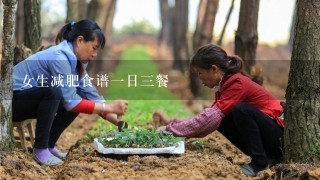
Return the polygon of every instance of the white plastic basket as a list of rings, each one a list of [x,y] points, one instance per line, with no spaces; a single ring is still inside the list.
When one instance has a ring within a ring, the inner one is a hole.
[[[124,154],[122,155],[129,154],[183,154],[185,151],[185,146],[183,141],[179,141],[175,146],[160,148],[106,148],[99,142],[97,138],[95,138],[94,141],[94,147],[99,153],[106,154]]]

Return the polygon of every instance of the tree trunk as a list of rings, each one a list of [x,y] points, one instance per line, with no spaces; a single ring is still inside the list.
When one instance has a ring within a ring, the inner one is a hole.
[[[96,22],[98,15],[101,5],[101,1],[100,3],[101,0],[91,0],[89,4],[88,3],[87,14],[87,18],[90,19],[95,20]]]
[[[112,24],[115,11],[116,0],[109,0],[107,1],[100,1],[99,4],[100,4],[99,15],[96,20],[97,20],[98,25],[102,28],[105,33],[107,26],[108,25]],[[109,23],[110,22],[112,23]]]
[[[100,28],[103,28],[100,26],[102,25],[97,22],[98,16],[99,13],[102,6],[102,4],[101,0],[91,0],[87,7],[87,18],[96,21]],[[98,57],[93,63],[89,63],[89,67],[88,65],[87,70],[90,74],[91,71],[95,71],[94,73],[99,73],[96,70],[101,63],[97,61],[101,61],[100,57],[99,56],[101,54],[98,54]]]
[[[115,0],[109,0],[107,1],[103,1],[102,8],[100,11],[99,16],[99,17],[97,20],[97,22],[102,29],[106,37],[106,47],[104,51],[108,50],[110,48],[112,41],[112,33],[113,21],[115,12],[116,4],[117,1]]]
[[[199,48],[203,46],[211,43],[213,38],[213,32],[215,20],[218,8],[219,0],[202,0],[199,5],[198,18],[198,20],[195,32],[193,36],[193,51],[196,52]],[[201,89],[201,83],[196,73],[192,72],[190,72],[189,77],[190,83],[190,87],[191,91],[195,98],[200,97]],[[203,12],[202,12],[204,9],[205,8],[204,14]]]
[[[2,0],[4,6],[3,31],[3,47],[2,51],[3,55],[1,63],[0,76],[0,88],[1,86],[0,96],[0,151],[7,150],[11,150],[13,146],[12,121],[12,100],[13,94],[12,87],[13,59],[14,55],[15,33],[15,19],[17,4],[17,0]]]
[[[24,3],[25,27],[24,25],[25,35],[25,39],[24,41],[26,46],[32,50],[34,53],[41,45],[41,13],[40,15],[41,9],[41,1],[39,0],[25,0]]]
[[[173,69],[177,69],[182,71],[183,72],[185,71],[189,57],[189,53],[187,37],[188,27],[188,17],[189,1],[187,0],[176,0],[175,2],[174,17],[174,23],[173,27],[174,39],[173,44],[174,58]]]
[[[296,14],[297,8],[297,2],[295,2],[295,5],[292,19],[291,26],[290,34],[288,43],[288,47],[290,51],[291,52],[293,48],[294,31],[296,21],[296,17],[297,13]]]
[[[259,1],[261,0],[242,0],[241,2],[239,19],[238,28],[236,32],[235,41],[235,54],[240,56],[244,61],[246,65],[246,70],[250,75],[251,67],[255,65],[256,51],[257,46],[258,42],[258,37],[257,26],[259,7]]]
[[[95,64],[95,72],[99,73],[99,72],[103,70],[104,65],[107,63],[113,63],[110,61],[105,61],[105,60],[108,55],[109,51],[111,47],[113,38],[112,39],[113,26],[113,22],[115,13],[116,3],[118,1],[114,0],[110,0],[108,1],[104,1],[103,4],[103,9],[102,9],[100,14],[100,18],[98,18],[98,23],[101,23],[101,27],[105,35],[106,39],[106,43],[104,48],[98,55],[97,60]]]
[[[221,46],[223,39],[225,31],[229,21],[234,8],[234,6],[235,0],[232,0],[230,8],[228,13],[227,16],[225,23],[221,32],[221,34],[217,44],[220,46]]]
[[[3,33],[2,35],[3,25],[3,18],[0,18],[0,45],[3,45],[2,44],[2,39]],[[0,5],[0,17],[3,17],[3,7],[2,0],[0,2],[1,2]],[[1,54],[0,56],[0,66],[1,64]],[[2,46],[1,46],[0,46],[1,49]]]
[[[207,0],[200,0],[198,10],[196,25],[196,30],[195,30],[197,33],[198,29],[199,27],[200,29],[206,10]]]
[[[213,38],[213,32],[215,19],[217,12],[218,8],[219,0],[203,0],[200,6],[199,10],[201,9],[201,5],[206,7],[205,12],[202,19],[200,19],[201,23],[197,23],[198,27],[196,27],[196,30],[193,37],[193,49],[195,53],[199,48],[203,46],[211,43]],[[198,14],[202,13],[198,12]]]
[[[74,22],[78,21],[78,13],[79,3],[78,5],[79,1],[77,0],[67,0],[67,12],[66,23],[71,23],[69,22],[76,21]]]
[[[161,28],[159,36],[159,52],[161,57],[163,57],[168,53],[170,41],[170,37],[171,19],[172,18],[171,15],[170,8],[168,0],[159,0],[160,7],[161,21]]]
[[[19,45],[23,43],[24,43],[24,0],[18,0],[17,16],[16,19],[16,34],[15,32],[16,40],[16,44]]]
[[[88,6],[86,0],[79,0],[78,7],[78,18],[79,20],[86,19],[87,17],[87,10]]]
[[[285,122],[284,157],[286,162],[296,162],[319,161],[320,148],[320,125],[319,127],[320,119],[320,98],[319,94],[320,80],[320,25],[320,13],[319,15],[320,4],[320,0],[311,0],[307,1],[297,0],[297,22],[295,26],[295,35],[288,85],[286,92],[286,101]]]

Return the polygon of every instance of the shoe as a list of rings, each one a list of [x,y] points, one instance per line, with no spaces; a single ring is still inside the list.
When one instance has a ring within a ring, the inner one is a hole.
[[[45,161],[41,161],[36,155],[33,151],[32,155],[33,153],[33,158],[41,165],[51,166],[55,166],[63,164],[63,161],[55,156],[51,154]]]
[[[242,172],[246,175],[249,176],[256,176],[258,172],[269,169],[269,165],[268,165],[265,167],[260,167],[256,165],[252,164],[254,163],[251,163],[243,165],[241,167]]]
[[[60,152],[56,147],[52,148],[49,148],[49,151],[55,156],[62,160],[66,160],[67,154],[67,153]]]

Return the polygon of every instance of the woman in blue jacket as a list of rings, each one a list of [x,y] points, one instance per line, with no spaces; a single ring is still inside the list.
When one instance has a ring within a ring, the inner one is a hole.
[[[46,165],[50,166],[62,164],[67,154],[60,152],[55,146],[58,139],[62,133],[80,113],[85,113],[89,114],[96,113],[109,120],[117,125],[117,116],[125,113],[127,106],[127,101],[121,100],[117,100],[110,104],[107,104],[104,98],[99,95],[95,87],[88,85],[86,68],[89,61],[93,60],[97,55],[97,51],[103,48],[105,44],[105,38],[103,33],[97,24],[90,20],[81,20],[80,22],[67,24],[60,30],[56,40],[59,44],[43,51],[37,53],[29,57],[15,66],[13,72],[13,121],[22,121],[29,118],[36,118],[37,120],[33,153],[34,159],[42,165]]]

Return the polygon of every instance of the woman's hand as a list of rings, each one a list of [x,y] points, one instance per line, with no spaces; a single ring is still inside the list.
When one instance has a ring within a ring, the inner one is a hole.
[[[104,116],[100,116],[102,117],[106,120],[112,123],[117,126],[118,126],[118,128],[119,132],[123,130],[121,129],[125,129],[128,128],[128,124],[126,122],[122,121],[121,116],[116,115],[118,114],[113,113],[109,113]]]
[[[128,106],[128,102],[125,100],[116,100],[111,104],[110,104],[109,108],[110,108],[108,112],[114,113],[118,115],[123,115],[126,111]]]
[[[118,126],[119,121],[118,118],[117,114],[113,113],[109,113],[107,114],[101,114],[100,116],[104,119],[108,121],[117,126]]]
[[[166,131],[166,126],[162,126],[158,128],[157,128],[156,132],[165,131]]]
[[[168,125],[170,121],[170,119],[164,115],[164,114],[159,111],[155,111],[153,114],[153,119],[152,123],[154,127],[159,127],[164,125]]]

